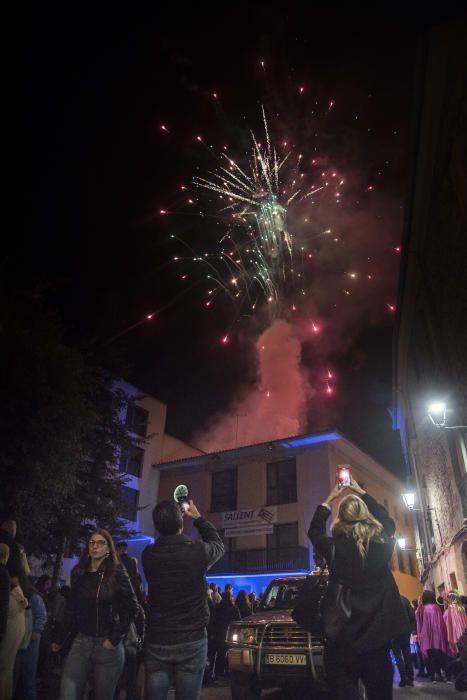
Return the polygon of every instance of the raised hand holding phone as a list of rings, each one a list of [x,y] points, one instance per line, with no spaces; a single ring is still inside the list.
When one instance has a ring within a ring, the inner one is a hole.
[[[366,491],[360,487],[360,486],[357,482],[352,476],[351,479],[350,487],[357,495],[361,495],[366,493]]]
[[[184,515],[186,515],[194,520],[195,520],[201,516],[197,508],[191,499],[190,499],[188,503],[189,503],[188,507],[186,511],[184,511]]]

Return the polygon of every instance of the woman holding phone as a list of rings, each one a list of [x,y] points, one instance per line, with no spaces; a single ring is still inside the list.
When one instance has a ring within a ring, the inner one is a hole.
[[[325,671],[335,700],[359,700],[358,681],[362,682],[366,689],[368,700],[392,700],[393,667],[390,656],[390,643],[393,638],[410,631],[397,588],[389,566],[394,547],[395,525],[384,507],[363,490],[353,478],[349,472],[350,486],[343,486],[338,474],[337,483],[325,500],[316,510],[309,528],[308,535],[316,552],[325,558],[329,565],[329,585],[342,584],[349,595],[351,615],[335,638],[325,640],[324,657]],[[333,524],[331,538],[326,533],[326,524],[331,512],[331,502],[345,495],[339,505],[337,517]]]

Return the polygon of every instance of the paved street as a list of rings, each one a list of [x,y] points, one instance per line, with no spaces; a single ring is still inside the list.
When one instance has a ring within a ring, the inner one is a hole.
[[[408,687],[401,689],[398,686],[398,680],[396,676],[394,687],[394,700],[424,700],[448,698],[461,700],[465,695],[457,692],[452,684],[441,683],[433,684],[425,680],[416,680],[413,688]],[[230,689],[227,682],[223,682],[222,684],[205,687],[202,691],[201,700],[231,700]],[[295,698],[290,692],[283,694],[278,690],[270,690],[262,692],[262,700],[295,700]],[[40,700],[56,700],[58,697],[58,677],[56,677],[53,686],[46,691],[39,694]],[[309,700],[333,700],[328,696],[321,696],[315,695]],[[169,700],[174,700],[174,695],[172,691],[169,695]]]
[[[452,700],[461,699],[464,695],[457,692],[452,684],[441,683],[433,684],[425,680],[415,681],[415,687],[398,688],[398,680],[396,680],[394,690],[394,700],[428,700],[432,698],[451,698]],[[212,686],[203,688],[201,700],[230,700],[230,693],[228,684],[223,686]],[[293,700],[293,696],[288,692],[286,698],[277,690],[269,690],[262,693],[262,700]],[[318,696],[314,696],[313,700],[318,700]],[[174,700],[172,696],[169,700]]]

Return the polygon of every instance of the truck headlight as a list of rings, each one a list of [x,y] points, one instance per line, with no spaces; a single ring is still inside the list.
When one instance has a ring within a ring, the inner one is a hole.
[[[234,626],[229,629],[228,641],[239,644],[253,644],[256,642],[257,634],[257,627],[246,627]]]

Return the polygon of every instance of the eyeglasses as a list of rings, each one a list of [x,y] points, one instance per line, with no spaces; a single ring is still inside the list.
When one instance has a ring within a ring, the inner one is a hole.
[[[108,544],[106,540],[89,540],[88,545],[90,546],[88,547],[97,546],[101,547]]]

